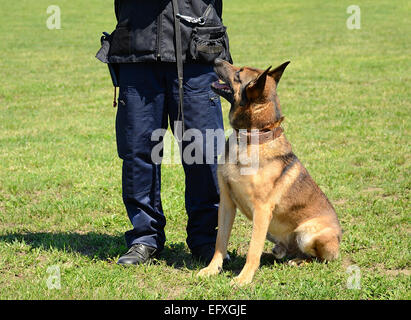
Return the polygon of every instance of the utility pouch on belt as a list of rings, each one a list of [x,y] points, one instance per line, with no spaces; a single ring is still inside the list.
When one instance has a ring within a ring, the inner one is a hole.
[[[214,7],[214,0],[208,6],[201,18],[196,18],[178,15],[179,21],[184,21],[195,25],[192,32],[189,47],[191,59],[197,62],[208,63],[213,63],[216,58],[222,59],[232,63],[232,59],[229,50],[229,42],[226,30]]]
[[[96,58],[103,62],[107,64],[111,76],[112,82],[114,87],[119,87],[118,78],[119,71],[118,64],[109,63],[108,59],[110,51],[112,39],[112,34],[108,34],[107,32],[103,32],[103,36],[101,38],[101,47],[97,53]]]
[[[226,35],[226,26],[218,26],[216,27],[198,27],[194,29],[192,35],[190,43],[190,54],[193,60],[196,60],[200,62],[211,63],[217,58],[227,60],[232,64],[231,56],[227,57],[228,49],[228,39]]]
[[[112,39],[112,34],[108,34],[107,32],[103,32],[103,36],[101,38],[101,47],[97,53],[95,57],[104,63],[107,63],[110,74],[114,88],[113,108],[117,106],[116,95],[116,89],[119,85],[119,65],[114,63],[109,63],[108,59],[110,51]]]

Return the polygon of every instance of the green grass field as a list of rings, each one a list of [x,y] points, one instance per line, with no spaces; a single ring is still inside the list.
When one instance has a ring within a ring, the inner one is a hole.
[[[122,233],[131,228],[121,198],[121,161],[117,158],[114,126],[115,110],[111,106],[113,91],[106,66],[95,59],[101,31],[111,31],[114,27],[113,0],[6,1],[2,0],[0,26],[0,65],[1,75],[0,98],[0,299],[411,299],[410,258],[410,177],[411,51],[409,14],[411,6],[409,1],[359,0],[354,3],[361,7],[361,30],[349,30],[346,26],[348,1],[254,1],[238,0],[224,1],[224,20],[229,32],[232,54],[236,64],[263,68],[291,60],[278,89],[286,119],[284,127],[297,155],[335,206],[344,230],[340,260],[327,264],[315,262],[297,268],[274,261],[267,242],[260,269],[251,285],[243,288],[231,287],[229,282],[243,267],[252,226],[241,214],[237,215],[229,247],[233,260],[219,277],[198,280],[195,275],[203,265],[192,261],[185,240],[184,179],[182,169],[176,165],[163,166],[162,198],[167,218],[167,244],[159,260],[152,264],[128,268],[117,266],[115,262],[126,249]],[[62,13],[62,30],[50,30],[46,27],[47,7],[52,4],[59,5]],[[61,289],[47,289],[48,267],[60,267]],[[361,288],[348,289],[353,275],[347,272],[350,266],[358,266]],[[228,103],[223,102],[227,128]]]

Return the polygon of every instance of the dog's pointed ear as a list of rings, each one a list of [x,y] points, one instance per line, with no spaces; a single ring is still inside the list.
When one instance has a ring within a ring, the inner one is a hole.
[[[261,95],[264,90],[267,77],[271,68],[271,66],[259,75],[247,85],[246,90],[247,95],[249,99],[253,99],[256,98]]]
[[[271,70],[268,74],[272,77],[273,77],[276,83],[278,84],[286,67],[287,67],[290,62],[291,61],[287,61],[273,70]]]

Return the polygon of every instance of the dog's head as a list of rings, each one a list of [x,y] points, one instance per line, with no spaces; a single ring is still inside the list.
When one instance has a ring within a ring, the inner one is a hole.
[[[271,67],[263,70],[247,67],[236,67],[225,61],[220,59],[216,59],[214,69],[220,80],[211,84],[213,91],[224,98],[231,103],[231,107],[229,117],[231,126],[236,129],[266,129],[280,124],[283,118],[276,89],[282,75],[289,62],[289,61],[272,70]]]

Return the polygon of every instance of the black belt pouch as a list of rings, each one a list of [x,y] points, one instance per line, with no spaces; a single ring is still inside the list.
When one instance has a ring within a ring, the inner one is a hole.
[[[112,39],[113,41],[113,34],[109,34],[105,32],[104,32],[102,37],[101,38],[101,47],[97,53],[95,57],[104,63],[107,63],[110,74],[112,80],[113,86],[118,87],[119,85],[118,78],[119,80],[119,65],[115,63],[109,63],[108,59],[111,47]]]
[[[194,27],[191,36],[189,48],[190,48],[190,58],[196,62],[207,63],[213,63],[216,58],[222,59],[232,63],[231,55],[229,49],[229,41],[226,29],[213,6],[209,4],[203,16],[203,24]]]

